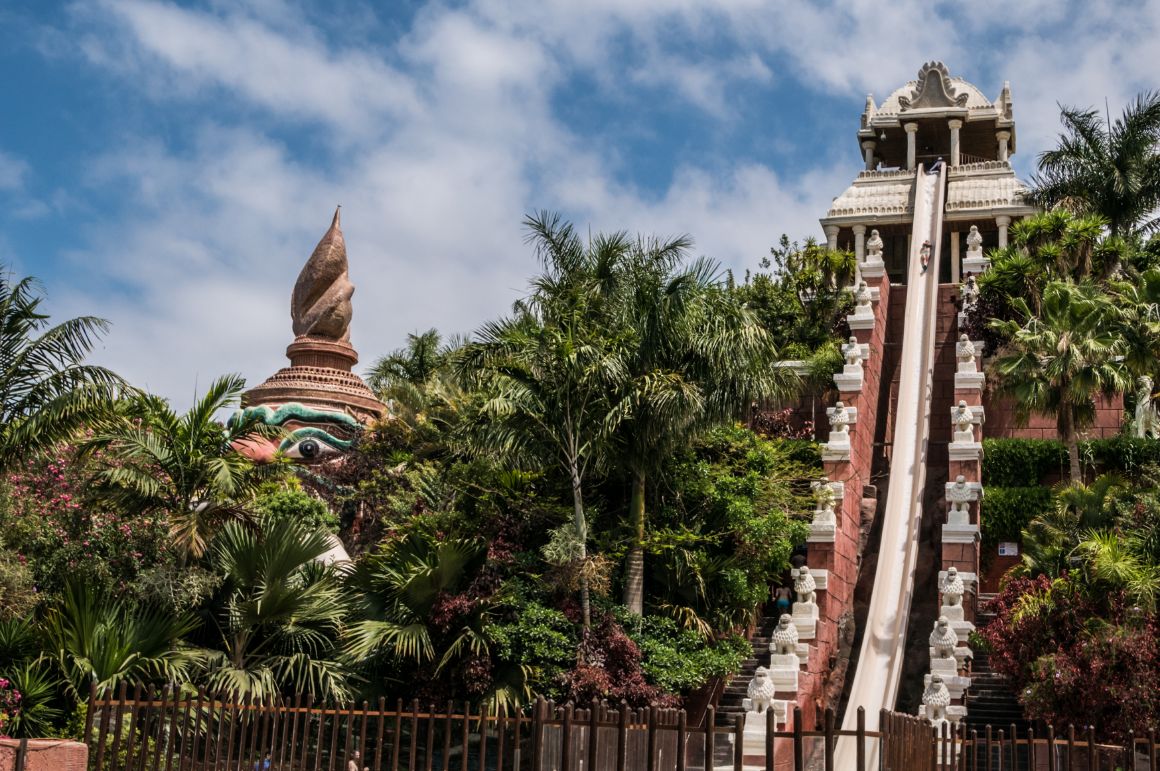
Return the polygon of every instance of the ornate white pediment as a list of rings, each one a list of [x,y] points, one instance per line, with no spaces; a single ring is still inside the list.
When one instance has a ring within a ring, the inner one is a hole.
[[[965,91],[959,93],[950,78],[948,69],[941,61],[926,62],[920,70],[915,87],[909,96],[899,96],[898,100],[902,111],[930,108],[966,107],[971,94]]]

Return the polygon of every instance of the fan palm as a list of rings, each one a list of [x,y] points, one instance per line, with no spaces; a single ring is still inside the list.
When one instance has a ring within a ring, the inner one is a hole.
[[[209,605],[211,625],[216,631],[212,652],[208,656],[208,682],[214,690],[242,697],[271,698],[290,691],[340,701],[350,696],[349,672],[339,656],[338,642],[347,610],[337,572],[318,559],[332,548],[331,536],[324,530],[311,528],[291,520],[266,517],[253,528],[231,520],[213,539],[210,564],[223,578],[223,584]]]
[[[0,275],[0,468],[7,468],[21,461],[31,453],[66,440],[108,406],[112,389],[122,384],[120,378],[105,368],[82,362],[108,325],[106,321],[93,317],[79,317],[49,327],[49,317],[39,309],[43,299],[35,279],[27,277],[15,282],[5,275]]]
[[[1080,213],[1100,215],[1106,219],[1113,235],[1126,235],[1136,232],[1154,232],[1160,224],[1154,214],[1160,203],[1160,92],[1147,92],[1138,96],[1114,123],[1101,117],[1097,111],[1065,107],[1060,110],[1064,129],[1057,148],[1042,153],[1039,158],[1039,171],[1033,181],[1032,201],[1046,207],[1062,206]]]
[[[1116,308],[1098,288],[1088,283],[1080,285],[1057,281],[1048,284],[1044,291],[1041,312],[1035,316],[1022,298],[1015,298],[1014,305],[1023,316],[1024,322],[996,319],[990,324],[1010,340],[993,365],[1001,393],[1014,398],[1016,419],[1025,422],[1032,413],[1056,416],[1061,438],[1068,447],[1070,480],[1082,482],[1077,431],[1094,420],[1096,395],[1122,392],[1128,385],[1127,370],[1120,358],[1124,343],[1116,331]]]
[[[1022,533],[1023,551],[1019,573],[1033,577],[1043,573],[1055,579],[1071,567],[1075,550],[1084,532],[1107,527],[1114,521],[1116,497],[1126,489],[1126,482],[1116,474],[1102,474],[1089,485],[1079,481],[1061,483],[1054,488],[1054,504],[1052,509],[1032,519]]]
[[[429,380],[446,362],[450,349],[442,344],[441,337],[436,329],[432,328],[422,333],[408,333],[406,346],[378,359],[368,372],[367,382],[376,393],[382,393],[402,382],[418,386]]]
[[[181,643],[181,638],[197,627],[196,620],[190,616],[147,607],[131,606],[115,598],[100,596],[90,587],[69,581],[58,603],[49,610],[45,623],[47,651],[58,665],[72,697],[79,700],[87,696],[90,682],[102,690],[111,689],[123,682],[135,683],[184,679],[197,658],[196,653]]]
[[[260,483],[279,470],[275,464],[257,465],[236,449],[248,439],[276,432],[254,416],[223,425],[214,417],[237,401],[245,384],[242,377],[233,375],[216,379],[201,399],[185,414],[178,415],[166,401],[152,396],[141,396],[120,420],[106,422],[84,445],[86,449],[109,449],[105,456],[112,459],[98,476],[113,502],[128,512],[161,512],[169,519],[174,544],[184,560],[203,556],[212,533],[225,521],[249,519],[251,515],[249,504]]]

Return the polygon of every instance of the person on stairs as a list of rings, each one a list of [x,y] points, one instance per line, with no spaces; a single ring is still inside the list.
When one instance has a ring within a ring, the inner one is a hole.
[[[931,254],[931,245],[929,240],[925,240],[920,249],[920,257],[922,272],[924,275],[929,265]]]
[[[929,175],[934,175],[938,174],[941,170],[944,164],[942,157],[938,157],[937,159],[930,167],[926,172]]]

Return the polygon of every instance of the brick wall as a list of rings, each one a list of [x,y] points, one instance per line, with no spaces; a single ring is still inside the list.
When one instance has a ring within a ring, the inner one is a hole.
[[[24,771],[86,771],[88,759],[88,750],[86,745],[68,740],[52,739],[33,739],[28,742]],[[7,739],[0,739],[0,771],[14,771],[20,744],[19,740]]]

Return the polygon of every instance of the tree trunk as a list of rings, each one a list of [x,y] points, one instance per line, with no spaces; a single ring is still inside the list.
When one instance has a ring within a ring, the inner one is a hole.
[[[633,483],[629,508],[632,533],[632,544],[626,559],[623,601],[630,612],[639,615],[643,615],[643,587],[644,559],[643,544],[645,536],[645,496],[646,478],[642,472],[634,472]]]
[[[574,507],[574,525],[576,536],[579,542],[580,559],[583,564],[587,561],[586,541],[587,535],[586,521],[583,504],[582,488],[579,470],[576,463],[572,463],[571,468],[572,487]],[[586,573],[582,572],[580,578],[580,598],[582,614],[583,628],[586,630],[590,629],[591,623],[589,588]]]
[[[1075,428],[1074,413],[1072,406],[1068,404],[1063,404],[1061,410],[1061,432],[1068,450],[1069,460],[1069,479],[1074,483],[1082,482],[1082,474],[1077,437]]]

